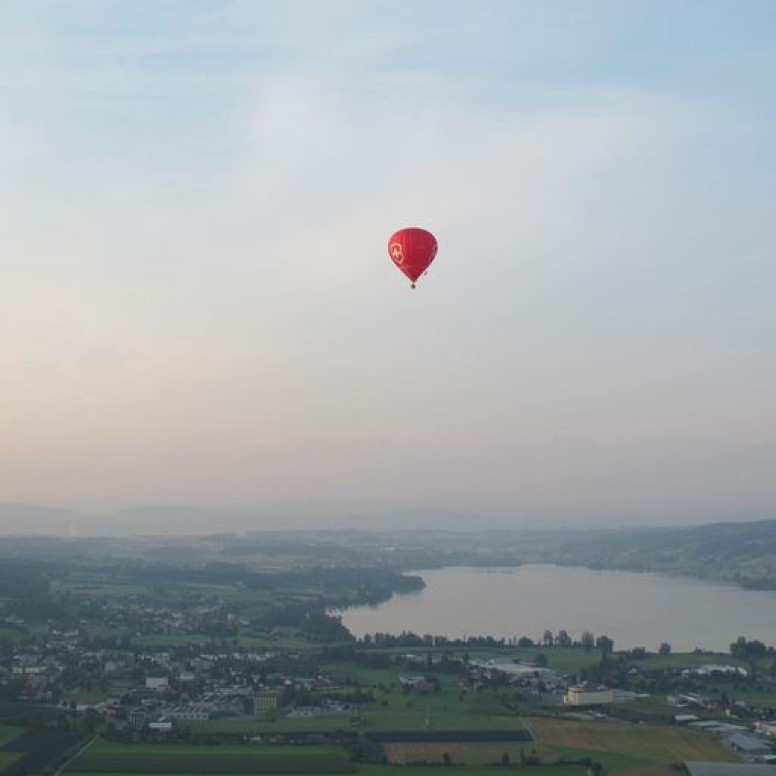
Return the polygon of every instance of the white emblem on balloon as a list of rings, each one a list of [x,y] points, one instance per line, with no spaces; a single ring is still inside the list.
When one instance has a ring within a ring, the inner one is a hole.
[[[396,265],[401,265],[405,259],[402,245],[399,243],[392,243],[389,247],[389,252],[392,259]]]

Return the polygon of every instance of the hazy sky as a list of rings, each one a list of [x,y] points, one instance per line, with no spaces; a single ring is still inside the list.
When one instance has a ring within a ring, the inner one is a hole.
[[[0,501],[25,501],[100,511],[149,504],[177,504],[333,517],[417,509],[459,510],[516,519],[701,521],[776,516],[776,5],[771,1],[332,0],[244,2],[166,0],[7,1],[0,4]],[[415,292],[387,258],[387,237],[406,224],[427,227],[439,237],[439,256]]]

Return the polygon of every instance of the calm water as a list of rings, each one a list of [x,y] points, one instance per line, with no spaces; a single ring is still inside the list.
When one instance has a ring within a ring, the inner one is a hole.
[[[379,632],[397,634],[403,631],[459,637],[482,634],[508,638],[525,635],[537,640],[546,630],[566,629],[574,639],[586,630],[613,638],[616,650],[641,646],[653,651],[665,640],[677,651],[690,651],[696,647],[727,652],[731,642],[741,635],[776,646],[776,591],[753,591],[688,579],[652,574],[640,574],[543,565],[528,565],[513,569],[450,568],[413,572],[422,576],[428,586],[421,593],[398,596],[378,606],[353,607],[343,612],[343,623],[357,636]]]

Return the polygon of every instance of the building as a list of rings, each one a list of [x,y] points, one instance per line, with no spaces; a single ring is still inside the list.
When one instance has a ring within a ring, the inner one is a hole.
[[[255,713],[258,714],[277,708],[280,693],[275,690],[260,690],[254,694],[254,705]]]
[[[191,703],[185,706],[181,706],[174,709],[167,715],[167,719],[179,721],[207,721],[211,719],[215,716],[215,711],[211,703]]]
[[[748,675],[747,671],[741,667],[727,664],[705,664],[695,669],[695,673],[702,676],[711,676],[715,674],[721,674],[736,675],[744,677]]]
[[[564,704],[574,706],[584,706],[608,704],[614,702],[614,691],[602,685],[597,685],[586,683],[581,685],[570,686],[564,698]]]
[[[770,720],[768,721],[756,721],[754,724],[755,730],[771,738],[776,738],[776,721]]]
[[[736,733],[730,739],[730,747],[735,751],[748,756],[764,755],[771,754],[772,748],[768,741],[760,737],[744,733]]]
[[[131,729],[140,730],[145,726],[147,717],[144,711],[137,709],[129,712],[128,719]]]

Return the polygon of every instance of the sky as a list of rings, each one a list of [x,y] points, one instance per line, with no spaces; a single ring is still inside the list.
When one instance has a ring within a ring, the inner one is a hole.
[[[776,518],[776,231],[773,214],[776,197],[776,6],[771,1],[659,0],[327,0],[69,0],[8,0],[0,5],[0,502],[43,504],[103,515],[107,532],[114,511],[173,504],[283,518],[289,524],[386,526],[393,515],[432,514],[509,524],[664,524]],[[439,255],[415,291],[387,258],[390,233],[410,224],[432,230],[439,242]]]

